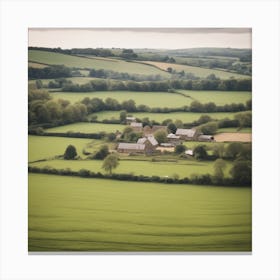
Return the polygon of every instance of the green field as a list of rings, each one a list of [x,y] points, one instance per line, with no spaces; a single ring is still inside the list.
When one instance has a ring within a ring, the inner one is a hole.
[[[117,130],[118,131],[122,132],[125,127],[125,125],[113,124],[108,124],[92,123],[80,122],[82,123],[77,123],[61,126],[48,129],[46,129],[46,132],[72,132],[91,133],[95,133],[104,132],[108,133],[113,132],[114,134]]]
[[[132,115],[137,118],[141,119],[147,117],[151,120],[154,120],[158,122],[162,122],[164,120],[168,119],[172,119],[173,121],[178,120],[180,120],[186,123],[192,122],[198,120],[201,116],[202,115],[207,115],[214,119],[219,119],[228,118],[233,119],[236,113],[231,112],[221,113],[209,113],[201,114],[203,113],[183,112],[176,112],[172,113],[133,113],[129,114]],[[103,112],[94,113],[90,115],[89,114],[89,119],[93,116],[97,116],[99,121],[101,121],[105,119],[111,120],[112,119],[119,119],[120,112],[118,111],[101,111]]]
[[[117,99],[120,103],[126,100],[133,99],[137,105],[143,104],[152,107],[161,107],[176,108],[191,104],[195,100],[196,100],[202,103],[206,103],[213,102],[217,105],[222,105],[234,103],[245,103],[252,98],[251,92],[239,92],[217,91],[204,91],[180,90],[185,96],[178,94],[174,93],[162,92],[143,92],[121,91],[114,91],[92,92],[85,93],[79,92],[56,92],[52,93],[52,97],[69,100],[72,103],[79,101],[86,97],[92,98],[96,97],[104,100],[107,98],[112,98]],[[77,78],[80,79],[88,79],[86,78]]]
[[[252,128],[241,128],[243,129],[235,128],[221,128],[217,130],[217,133],[230,132],[246,133],[252,133]]]
[[[28,245],[29,251],[101,251],[123,252],[128,251],[170,251],[196,251],[200,252],[247,251],[252,251],[251,240],[251,189],[247,188],[207,187],[188,185],[172,185],[149,183],[128,182],[96,179],[87,179],[36,174],[29,174],[28,205]]]
[[[154,75],[160,75],[166,77],[170,77],[170,74],[153,66],[132,62],[128,62],[121,60],[113,60],[81,57],[52,52],[33,50],[28,50],[28,60],[33,62],[44,63],[52,65],[64,65],[68,67],[85,68],[99,69],[110,70],[118,72],[123,72],[131,74]]]
[[[239,79],[247,79],[251,78],[250,76],[234,73],[224,71],[220,70],[212,69],[205,68],[192,66],[173,63],[160,62],[150,61],[144,61],[144,63],[158,67],[158,68],[166,71],[168,67],[170,67],[178,72],[179,71],[183,71],[186,73],[191,73],[198,77],[200,77],[204,78],[211,74],[215,74],[215,76],[220,78],[223,79],[227,79],[233,77]]]
[[[214,162],[210,162],[186,161],[180,160],[172,162],[163,161],[159,162],[154,162],[145,160],[141,161],[137,160],[120,160],[117,169],[113,171],[114,173],[125,174],[130,173],[136,175],[155,176],[166,177],[164,176],[172,177],[176,174],[181,178],[189,177],[193,174],[198,174],[200,175],[209,173],[210,174],[214,174],[214,168],[213,166]],[[44,167],[51,167],[57,169],[64,169],[69,168],[74,171],[78,171],[82,169],[89,170],[93,172],[98,172],[105,173],[102,167],[103,161],[97,160],[52,160],[44,162],[38,162],[29,165],[31,166],[43,168]],[[229,171],[233,164],[228,161],[227,166],[225,173],[226,176],[229,176]]]
[[[39,160],[52,158],[56,156],[63,155],[68,145],[73,144],[76,148],[77,152],[79,156],[83,156],[82,152],[83,148],[88,148],[94,151],[99,149],[99,147],[105,143],[101,140],[82,139],[76,138],[56,137],[40,136],[36,136],[28,135],[28,161],[31,162]]]

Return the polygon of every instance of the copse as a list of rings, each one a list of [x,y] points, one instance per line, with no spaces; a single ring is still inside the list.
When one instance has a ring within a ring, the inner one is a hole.
[[[65,151],[64,155],[64,159],[67,160],[71,160],[75,159],[76,155],[77,157],[77,152],[75,146],[71,145],[68,145]]]

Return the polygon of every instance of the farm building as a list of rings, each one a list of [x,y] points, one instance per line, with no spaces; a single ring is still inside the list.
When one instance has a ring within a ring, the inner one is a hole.
[[[197,141],[210,142],[215,141],[214,136],[210,135],[199,135],[197,139],[199,140]]]
[[[158,142],[157,141],[154,137],[155,136],[146,136],[148,137],[139,138],[137,142],[137,144],[145,144],[146,148],[146,152],[149,153],[150,153],[154,152],[157,146],[158,146]]]
[[[190,140],[196,140],[198,135],[198,131],[194,129],[184,129],[178,128],[176,132],[176,136],[178,136],[181,138],[179,139]]]
[[[191,149],[185,151],[186,156],[187,155],[192,156],[195,154],[193,154],[193,150],[189,150]]]
[[[143,128],[142,123],[134,122],[132,122],[131,121],[130,126],[133,130],[135,132],[142,132]]]
[[[129,124],[133,122],[136,122],[136,118],[134,117],[126,117],[126,123]]]
[[[181,144],[182,142],[180,138],[180,136],[178,136],[172,133],[171,133],[167,135],[167,139],[168,143],[171,143],[175,145]]]
[[[119,143],[117,150],[118,152],[123,153],[146,153],[146,146],[145,144],[131,143]]]

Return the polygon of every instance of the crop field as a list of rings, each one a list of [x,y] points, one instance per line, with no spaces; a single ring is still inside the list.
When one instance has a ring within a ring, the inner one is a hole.
[[[184,112],[175,112],[173,113],[131,113],[134,117],[142,119],[143,118],[147,117],[151,120],[154,120],[160,122],[167,119],[172,119],[173,121],[178,120],[180,120],[186,123],[192,122],[198,120],[201,116],[202,115],[207,115],[214,119],[220,120],[218,119],[228,118],[233,119],[235,114],[237,113],[233,112],[229,112],[223,113],[225,112],[210,113],[200,114],[202,113]],[[93,116],[97,116],[99,121],[101,121],[105,119],[111,120],[112,119],[119,119],[120,112],[118,111],[101,111],[103,112],[94,113],[89,115],[89,119]]]
[[[227,251],[251,251],[251,215],[251,188],[206,187],[189,185],[171,185],[151,183],[129,182],[35,174],[29,174],[28,215],[28,247],[30,252],[47,251],[86,251],[99,252],[110,251],[114,252],[137,251],[149,252],[158,251],[220,252]]]
[[[225,133],[220,133],[215,135],[215,140],[218,142],[252,142],[252,134],[250,133],[239,133],[237,132],[233,133],[227,132]]]
[[[44,131],[51,132],[75,132],[88,133],[92,133],[107,132],[107,133],[119,131],[122,132],[125,127],[125,125],[115,124],[110,124],[90,123],[82,122],[80,123],[76,123],[47,129]]]
[[[170,77],[170,74],[153,66],[146,65],[141,63],[128,62],[121,60],[108,61],[108,60],[92,58],[81,57],[52,52],[33,50],[29,50],[28,55],[28,59],[33,62],[44,63],[56,65],[64,65],[68,67],[85,68],[90,68],[99,69],[110,70],[118,72],[123,72],[132,74],[153,75],[160,75],[166,77]]]
[[[213,162],[209,162],[185,161],[182,160],[171,162],[166,161],[156,162],[144,160],[143,161],[135,160],[120,160],[119,163],[120,163],[116,170],[114,170],[114,173],[123,174],[133,173],[135,175],[155,176],[166,177],[164,176],[173,177],[176,173],[180,178],[189,177],[193,174],[213,174],[214,172]],[[51,161],[38,162],[29,165],[34,166],[42,168],[45,167],[51,167],[57,169],[64,169],[69,168],[74,171],[78,171],[82,169],[86,169],[94,172],[98,172],[105,173],[102,167],[103,161],[97,160],[49,160]],[[225,176],[229,176],[229,171],[232,166],[232,163],[228,162],[225,172]]]
[[[237,78],[238,79],[250,78],[250,76],[234,73],[218,70],[192,66],[179,64],[162,62],[148,61],[142,61],[145,63],[156,66],[158,68],[166,71],[169,67],[177,71],[183,71],[186,73],[191,73],[195,75],[196,76],[204,78],[206,77],[210,74],[215,74],[217,78],[218,77],[222,79],[227,79],[233,77]]]
[[[190,105],[194,100],[196,100],[202,103],[206,103],[213,102],[217,105],[222,105],[234,103],[241,103],[245,104],[249,100],[251,99],[251,92],[239,92],[217,91],[203,91],[181,90],[184,95],[174,93],[162,92],[144,92],[122,91],[114,91],[92,92],[85,93],[79,92],[55,92],[51,94],[55,98],[59,98],[68,100],[72,103],[79,101],[86,97],[92,98],[96,97],[104,100],[107,98],[112,98],[116,99],[121,102],[131,99],[135,101],[136,105],[144,104],[150,107],[163,107],[174,108],[181,107],[186,105]],[[72,78],[72,81],[80,81],[84,79],[90,79],[88,78]]]
[[[82,157],[83,156],[82,151],[84,148],[93,150],[98,150],[100,146],[105,143],[101,140],[81,139],[77,138],[55,137],[42,136],[38,136],[28,135],[28,161],[31,162],[44,159],[48,159],[52,158],[56,156],[63,155],[68,145],[75,145],[78,155]]]

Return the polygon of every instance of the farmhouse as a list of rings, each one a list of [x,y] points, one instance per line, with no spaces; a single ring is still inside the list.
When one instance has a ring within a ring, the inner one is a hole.
[[[134,122],[132,122],[131,121],[130,126],[133,130],[135,132],[142,132],[143,128],[142,123]]]
[[[168,143],[171,143],[175,145],[181,144],[182,142],[180,138],[180,136],[178,136],[172,133],[171,133],[167,135],[167,139]]]
[[[117,150],[118,152],[123,153],[144,153],[146,152],[146,148],[145,144],[131,143],[119,143]]]
[[[146,149],[146,153],[153,153],[158,145],[158,143],[156,139],[155,140],[154,136],[146,136],[148,137],[139,138],[137,142],[137,144],[145,144],[146,148],[144,149]]]
[[[210,135],[199,135],[197,139],[199,140],[197,141],[210,142],[215,141],[214,136]]]
[[[190,140],[196,140],[198,135],[198,134],[197,130],[193,129],[184,129],[179,128],[176,132],[176,136],[178,136],[181,138],[179,139]]]

